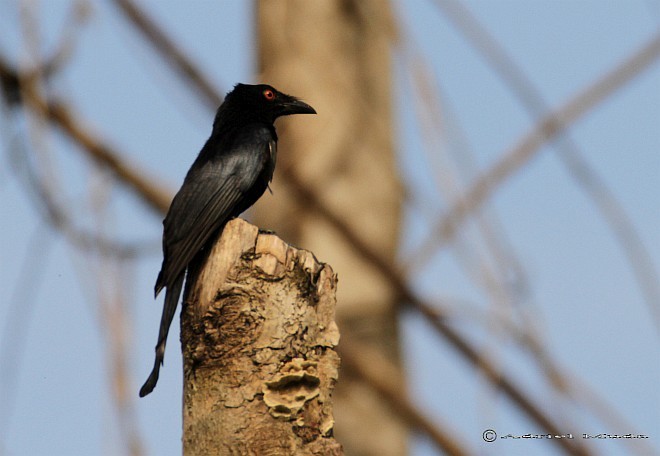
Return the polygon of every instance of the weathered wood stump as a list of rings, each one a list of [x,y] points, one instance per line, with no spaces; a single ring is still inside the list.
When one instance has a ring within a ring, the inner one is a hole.
[[[184,298],[185,303],[181,317],[181,339],[184,365],[183,448],[184,455],[342,455],[341,447],[332,436],[334,422],[330,396],[338,377],[339,358],[335,350],[340,335],[334,320],[337,277],[329,266],[318,262],[312,253],[291,247],[273,234],[260,233],[256,227],[238,218],[228,223],[208,255],[191,268]]]

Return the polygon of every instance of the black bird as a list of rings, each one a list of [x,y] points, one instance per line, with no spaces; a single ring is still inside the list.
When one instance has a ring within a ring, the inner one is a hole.
[[[272,178],[276,162],[277,138],[274,122],[278,117],[295,114],[317,114],[311,106],[268,85],[252,85],[238,84],[228,94],[216,114],[211,135],[188,172],[181,188],[175,196],[164,220],[163,247],[164,260],[155,285],[155,296],[159,294],[163,287],[167,288],[156,348],[155,362],[151,373],[139,393],[142,398],[153,390],[158,380],[160,367],[163,363],[167,336],[178,302],[188,265],[202,248],[211,242],[229,220],[237,216],[254,204],[263,194]]]

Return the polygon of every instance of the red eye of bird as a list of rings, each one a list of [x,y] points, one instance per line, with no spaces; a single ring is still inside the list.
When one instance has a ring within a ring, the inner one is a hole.
[[[274,92],[272,90],[268,89],[267,89],[263,91],[263,96],[269,101],[270,101],[274,100],[275,96]]]

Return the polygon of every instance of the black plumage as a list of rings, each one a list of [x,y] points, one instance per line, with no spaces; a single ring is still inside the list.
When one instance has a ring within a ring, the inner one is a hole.
[[[293,114],[316,114],[315,110],[304,102],[280,92],[268,85],[253,85],[237,84],[226,97],[216,114],[211,135],[186,175],[183,185],[174,198],[164,221],[163,246],[164,259],[155,286],[155,296],[166,287],[166,296],[160,326],[154,365],[150,375],[140,391],[141,398],[150,393],[156,385],[163,360],[168,332],[177,307],[187,267],[200,250],[208,244],[229,220],[237,216],[256,202],[263,194],[272,178],[276,162],[277,140],[274,122],[278,117]]]

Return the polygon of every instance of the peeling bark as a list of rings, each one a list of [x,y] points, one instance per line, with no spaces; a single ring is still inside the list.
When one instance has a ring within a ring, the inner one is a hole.
[[[206,258],[200,258],[190,272],[181,319],[181,337],[184,365],[183,445],[184,455],[290,455],[342,455],[341,447],[333,437],[334,421],[330,396],[338,377],[339,359],[335,349],[340,335],[334,320],[337,277],[329,266],[318,262],[312,253],[289,246],[273,234],[260,233],[256,227],[240,219],[230,221]]]

